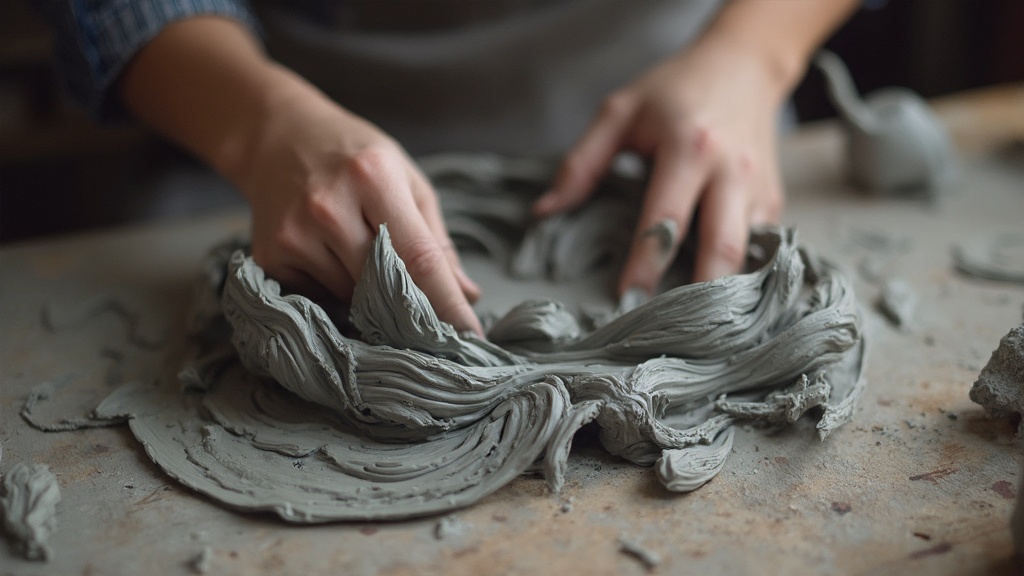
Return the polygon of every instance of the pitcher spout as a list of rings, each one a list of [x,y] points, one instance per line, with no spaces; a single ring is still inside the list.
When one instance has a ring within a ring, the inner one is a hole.
[[[857,91],[847,67],[841,59],[833,52],[821,49],[814,59],[814,63],[824,76],[830,100],[837,110],[841,117],[857,129],[867,132],[875,131],[878,123],[875,116],[864,102]]]

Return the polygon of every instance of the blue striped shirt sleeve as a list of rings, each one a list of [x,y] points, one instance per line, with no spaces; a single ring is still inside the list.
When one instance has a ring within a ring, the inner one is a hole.
[[[34,4],[46,15],[54,28],[58,72],[71,96],[86,107],[100,120],[109,121],[125,118],[126,114],[112,87],[133,55],[170,23],[196,15],[217,15],[236,20],[256,31],[257,24],[245,0],[34,0]]]

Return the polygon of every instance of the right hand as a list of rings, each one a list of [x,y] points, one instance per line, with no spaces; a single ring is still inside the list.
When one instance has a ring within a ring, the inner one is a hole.
[[[232,176],[252,206],[252,249],[255,262],[288,289],[314,297],[329,293],[347,302],[362,273],[373,240],[381,223],[387,223],[395,250],[405,263],[411,277],[431,302],[440,319],[452,323],[459,331],[470,330],[482,336],[482,328],[469,303],[479,297],[480,290],[464,273],[445,226],[435,190],[400,145],[374,125],[335,104],[324,95],[300,81],[265,107],[268,112],[255,130],[256,137]]]
[[[248,199],[252,208],[253,259],[287,288],[314,297],[330,294],[349,301],[380,224],[387,224],[396,251],[440,318],[460,329],[483,333],[469,303],[480,291],[465,275],[448,236],[433,188],[400,146],[376,127],[337,105],[299,76],[267,58],[254,34],[241,23],[223,17],[199,15],[170,23],[133,56],[118,83],[120,96],[128,109],[159,132],[200,156],[232,181]]]

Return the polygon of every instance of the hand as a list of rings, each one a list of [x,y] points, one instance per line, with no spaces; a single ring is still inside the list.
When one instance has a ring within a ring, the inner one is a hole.
[[[577,207],[587,199],[619,150],[632,150],[652,160],[651,172],[631,249],[617,288],[620,295],[635,287],[652,294],[686,234],[696,210],[698,249],[693,281],[703,281],[738,272],[744,263],[750,225],[776,221],[780,214],[783,198],[776,148],[777,113],[786,90],[754,51],[707,37],[690,49],[666,61],[608,97],[587,131],[567,155],[550,191],[537,200],[533,212],[541,217]],[[675,223],[676,235],[667,242],[655,232],[666,219]]]
[[[424,292],[440,318],[460,329],[483,333],[468,300],[477,298],[480,290],[464,274],[446,230],[434,190],[399,145],[374,126],[337,105],[297,75],[268,59],[254,34],[233,19],[200,15],[169,24],[134,56],[118,83],[120,95],[129,109],[160,132],[203,158],[238,186],[253,207],[253,259],[285,287],[314,297],[328,293],[347,301],[360,277],[379,224],[388,223],[393,245],[416,284]]]
[[[447,232],[434,189],[401,147],[372,124],[344,110],[310,87],[299,85],[268,107],[272,112],[256,131],[257,137],[234,178],[252,205],[252,247],[254,260],[287,288],[313,296],[329,293],[348,301],[361,273],[380,223],[387,223],[394,247],[418,287],[426,294],[439,316],[461,330],[471,330],[482,336],[482,328],[468,302],[479,297],[479,289],[464,273]]]

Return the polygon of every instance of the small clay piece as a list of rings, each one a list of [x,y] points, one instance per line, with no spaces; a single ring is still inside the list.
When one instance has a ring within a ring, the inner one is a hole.
[[[681,492],[692,492],[710,480],[722,470],[733,445],[733,428],[727,428],[708,445],[698,444],[686,450],[665,450],[655,465],[659,481],[670,491]]]
[[[25,422],[37,430],[44,432],[58,432],[73,431],[88,428],[107,427],[123,423],[125,419],[124,417],[98,418],[93,414],[70,417],[63,417],[53,422],[44,422],[33,412],[39,403],[54,398],[57,393],[71,382],[73,378],[69,376],[55,381],[46,381],[33,387],[21,409],[20,415]]]
[[[72,306],[62,307],[52,303],[42,309],[42,324],[49,332],[58,332],[75,328],[101,315],[112,314],[120,318],[125,328],[127,340],[132,344],[142,349],[153,350],[159,349],[166,340],[166,334],[154,335],[158,330],[146,325],[139,313],[120,300],[110,296],[99,296],[81,303],[77,302]]]
[[[17,546],[26,559],[46,561],[52,554],[48,541],[50,534],[56,529],[56,505],[61,499],[60,489],[56,478],[45,464],[34,464],[16,463],[3,478],[4,495],[0,499],[3,507],[5,532],[14,539]]]
[[[642,563],[646,570],[651,571],[658,567],[661,562],[661,558],[659,554],[650,550],[631,538],[623,535],[619,537],[619,547],[622,552],[636,559]]]
[[[883,193],[914,191],[932,192],[949,183],[955,175],[955,151],[946,128],[919,95],[907,89],[892,87],[880,90],[861,100],[843,61],[831,51],[820,51],[814,62],[824,74],[831,99],[843,120],[847,138],[848,168],[853,184]]]
[[[454,537],[462,535],[466,531],[467,525],[458,519],[451,516],[446,516],[441,518],[434,524],[433,531],[433,535],[436,540],[444,540],[450,537]]]
[[[885,316],[894,327],[906,330],[912,323],[917,304],[917,296],[908,283],[899,279],[894,279],[886,282],[882,288],[876,304],[877,309]]]
[[[203,575],[208,574],[210,571],[213,557],[213,552],[211,546],[204,546],[202,550],[190,559],[190,560],[187,564],[189,568],[194,574]]]
[[[1024,283],[1024,233],[1014,232],[1002,232],[974,238],[962,243],[954,249],[955,267],[960,273],[974,277],[1005,282]]]
[[[992,354],[988,362],[971,388],[969,395],[971,400],[983,406],[988,414],[996,418],[1004,418],[1014,416],[1021,417],[1024,413],[1024,323],[1012,330],[1000,340],[999,346]],[[1024,434],[1024,421],[1017,430],[1018,437]]]

